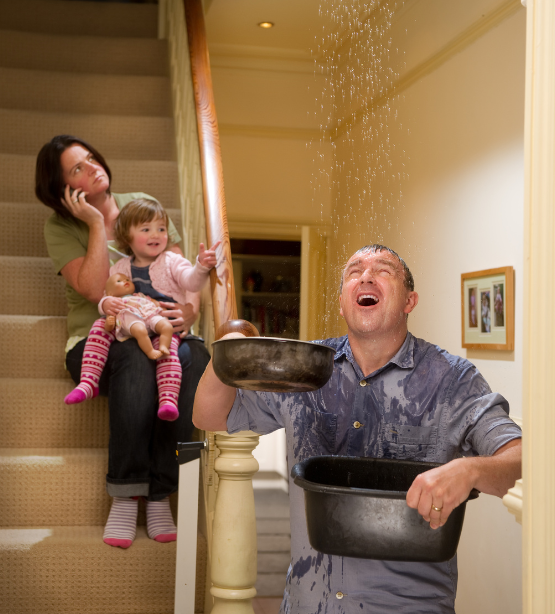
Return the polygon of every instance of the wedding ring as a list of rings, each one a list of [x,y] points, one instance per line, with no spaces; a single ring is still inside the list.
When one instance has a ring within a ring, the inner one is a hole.
[[[431,508],[437,512],[441,512],[443,508],[444,507],[441,507],[439,508],[433,505],[432,504]]]
[[[72,200],[73,205],[74,204],[78,203],[78,199],[76,200]]]

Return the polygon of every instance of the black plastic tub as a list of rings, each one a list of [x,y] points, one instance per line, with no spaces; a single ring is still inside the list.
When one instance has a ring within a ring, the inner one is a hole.
[[[433,531],[416,510],[409,508],[406,502],[406,494],[416,476],[441,464],[401,460],[332,456],[310,457],[295,465],[291,473],[296,485],[304,489],[309,542],[313,548],[322,553],[359,558],[419,562],[441,562],[451,559],[456,553],[463,524],[466,502],[455,508],[444,526]],[[478,491],[472,490],[469,500],[478,497]]]

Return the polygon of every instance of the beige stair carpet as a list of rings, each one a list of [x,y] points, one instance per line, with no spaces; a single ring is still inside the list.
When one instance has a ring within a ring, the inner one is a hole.
[[[52,528],[37,527],[0,529],[0,559],[4,568],[10,570],[3,578],[1,612],[5,614],[49,613],[64,614],[103,614],[110,611],[116,614],[173,613],[176,542],[162,545],[148,539],[144,527],[139,527],[134,545],[127,550],[107,547],[102,541],[103,527],[63,527]],[[200,535],[197,550],[197,585],[195,611],[202,612],[205,581],[202,571],[206,564],[206,542]]]
[[[0,108],[21,109],[43,111],[89,113],[147,116],[169,116],[172,112],[168,78],[152,76],[132,76],[73,73],[5,68],[0,68],[0,80],[4,85],[0,91]],[[142,92],[156,92],[157,96],[149,96],[145,98]],[[118,96],[107,96],[106,92],[118,92]],[[36,96],[38,91],[42,92],[40,96]]]
[[[13,30],[1,30],[0,35],[0,54],[3,58],[2,63],[4,67],[26,69],[51,70],[54,66],[59,71],[78,73],[83,72],[109,74],[152,76],[168,76],[167,50],[167,41],[153,38],[88,37],[83,34],[56,35],[39,33],[20,32]],[[85,46],[95,43],[94,54],[82,53]],[[140,66],[136,60],[137,56],[142,58]]]
[[[140,4],[80,2],[72,1],[69,7],[66,0],[0,0],[0,29],[64,35],[72,35],[126,38],[130,37],[135,38],[143,37],[157,39],[157,15],[158,9],[157,5]]]
[[[175,161],[175,149],[172,117],[155,117],[88,114],[70,115],[57,113],[8,109],[0,109],[0,124],[2,128],[0,135],[0,152],[24,155],[35,157],[40,149],[55,133],[62,124],[68,134],[75,135],[90,143],[108,159],[125,159],[131,157],[135,160]]]
[[[67,337],[63,279],[55,275],[44,244],[43,225],[51,211],[36,201],[34,194],[34,167],[39,148],[55,134],[72,133],[89,141],[105,155],[114,175],[114,192],[145,191],[160,199],[176,224],[180,224],[178,186],[166,43],[157,39],[157,5],[56,0],[0,0],[0,213],[9,231],[0,243],[0,336],[9,351],[0,355],[0,481],[4,498],[0,518],[0,614],[170,614],[174,608],[175,544],[159,544],[147,538],[144,528],[144,505],[140,504],[138,538],[129,551],[108,547],[101,540],[110,502],[103,486],[107,469],[108,413],[106,398],[98,398],[76,406],[66,406],[62,399],[74,386],[64,366],[63,352]],[[198,534],[196,612],[202,612],[205,592],[206,538]],[[177,497],[170,498],[175,515]]]

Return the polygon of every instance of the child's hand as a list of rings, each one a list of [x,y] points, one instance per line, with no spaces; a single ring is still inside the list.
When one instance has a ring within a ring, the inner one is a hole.
[[[125,302],[121,298],[117,297],[108,296],[102,304],[102,309],[107,316],[116,316],[125,306]]]
[[[221,241],[219,241],[207,250],[205,250],[204,244],[200,242],[198,259],[200,264],[205,267],[211,269],[215,267],[217,263],[216,250],[221,243]]]

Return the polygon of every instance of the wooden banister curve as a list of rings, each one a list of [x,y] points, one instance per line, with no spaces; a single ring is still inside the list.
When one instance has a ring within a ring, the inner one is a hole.
[[[210,246],[220,239],[222,243],[218,249],[218,266],[210,273],[214,323],[215,329],[229,320],[237,318],[236,302],[227,219],[220,142],[213,93],[211,73],[207,46],[202,5],[201,0],[184,0],[185,11],[197,117],[203,186],[207,239]]]

